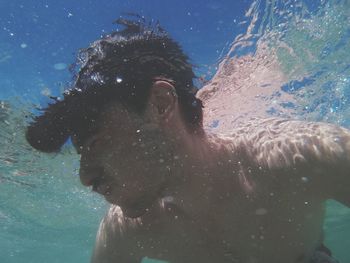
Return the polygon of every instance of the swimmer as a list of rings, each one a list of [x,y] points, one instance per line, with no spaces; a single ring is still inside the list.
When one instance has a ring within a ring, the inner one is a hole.
[[[194,74],[186,56],[176,42],[159,26],[149,26],[141,22],[119,19],[118,23],[126,28],[97,40],[81,53],[82,64],[73,88],[64,94],[64,98],[48,106],[42,114],[34,119],[27,129],[26,138],[33,147],[44,152],[57,152],[69,137],[80,156],[80,177],[82,184],[104,196],[112,205],[100,225],[92,258],[93,263],[139,263],[145,257],[176,263],[211,262],[266,263],[300,263],[335,262],[329,250],[322,245],[323,240],[324,204],[327,199],[335,199],[346,206],[350,206],[350,131],[335,125],[273,118],[251,120],[226,134],[216,134],[203,128],[202,101],[196,97],[196,89],[193,84]]]

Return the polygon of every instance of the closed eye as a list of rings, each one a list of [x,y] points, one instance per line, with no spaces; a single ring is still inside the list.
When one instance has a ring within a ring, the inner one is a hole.
[[[81,154],[84,148],[89,150],[95,147],[97,147],[96,146],[100,140],[100,134],[96,134],[91,136],[84,135],[86,136],[78,136],[77,134],[73,134],[71,138],[72,143],[78,154]]]
[[[99,135],[95,135],[91,137],[85,142],[87,143],[84,143],[84,147],[87,148],[88,148],[88,150],[95,148],[97,144],[98,144],[100,140],[100,136]]]

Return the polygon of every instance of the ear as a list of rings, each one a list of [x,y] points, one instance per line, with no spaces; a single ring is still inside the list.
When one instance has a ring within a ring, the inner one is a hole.
[[[177,97],[175,88],[171,83],[162,80],[158,80],[153,83],[150,93],[150,98],[149,102],[153,113],[157,119],[169,120],[173,114],[176,107],[177,101]]]

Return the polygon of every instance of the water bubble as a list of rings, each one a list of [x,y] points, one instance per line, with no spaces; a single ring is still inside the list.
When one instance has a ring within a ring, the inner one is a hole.
[[[51,90],[47,87],[45,87],[41,92],[42,95],[46,96],[50,96],[51,94]]]
[[[67,64],[65,63],[55,63],[53,67],[57,70],[65,70],[67,68]]]
[[[261,216],[262,215],[266,215],[267,213],[267,209],[263,208],[258,208],[255,212],[255,214]]]
[[[91,75],[91,79],[101,85],[105,83],[104,78],[103,80],[103,76],[101,76],[101,74],[97,72],[98,73],[95,73]]]
[[[27,44],[25,43],[23,43],[19,46],[24,49],[25,48],[27,48]]]
[[[307,183],[309,181],[308,177],[301,177],[302,182]]]

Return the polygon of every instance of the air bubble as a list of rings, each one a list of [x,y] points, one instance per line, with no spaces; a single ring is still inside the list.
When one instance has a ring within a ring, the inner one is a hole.
[[[57,63],[53,65],[54,69],[59,70],[65,70],[67,68],[67,64],[63,63]]]
[[[267,209],[263,208],[260,208],[256,210],[255,213],[257,215],[261,216],[262,215],[266,215],[267,213]]]
[[[118,83],[120,83],[124,80],[120,77],[116,77],[116,82]]]
[[[309,180],[307,177],[301,177],[302,182],[307,183]]]

